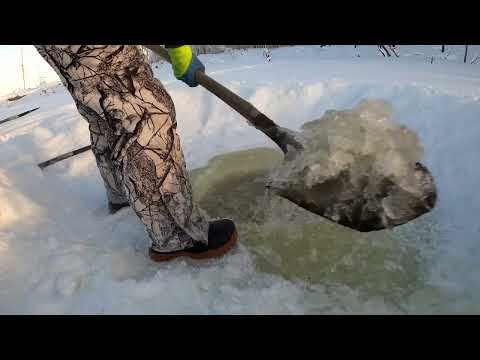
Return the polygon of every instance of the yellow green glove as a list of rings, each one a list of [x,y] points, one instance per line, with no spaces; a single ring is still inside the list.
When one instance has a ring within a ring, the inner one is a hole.
[[[190,46],[186,45],[178,46],[170,45],[166,45],[170,56],[171,61],[174,74],[176,78],[184,82],[191,87],[194,87],[198,85],[198,83],[195,78],[195,73],[199,70],[204,72],[205,68],[196,55],[192,53]]]

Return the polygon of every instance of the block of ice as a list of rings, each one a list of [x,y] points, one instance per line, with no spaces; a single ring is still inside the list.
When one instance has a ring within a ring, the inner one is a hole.
[[[305,208],[340,224],[362,231],[378,230],[403,224],[431,210],[436,202],[436,191],[432,176],[420,162],[424,151],[415,133],[392,119],[392,106],[381,100],[364,100],[352,109],[338,111],[328,110],[321,119],[305,123],[296,138],[304,147],[303,151],[290,153],[279,168],[272,171],[268,185],[276,194],[288,199]]]

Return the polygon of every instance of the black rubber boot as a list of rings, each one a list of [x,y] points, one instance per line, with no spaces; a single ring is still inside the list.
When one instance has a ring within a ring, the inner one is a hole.
[[[158,262],[171,260],[178,257],[185,256],[195,259],[207,259],[221,256],[228,252],[237,243],[237,232],[234,222],[228,219],[221,219],[209,223],[208,246],[203,243],[198,243],[193,247],[187,249],[166,253],[161,253],[150,249],[150,258],[154,261]]]
[[[122,208],[125,207],[129,206],[129,203],[127,202],[116,204],[109,202],[108,203],[108,207],[110,214],[114,214],[115,213]]]

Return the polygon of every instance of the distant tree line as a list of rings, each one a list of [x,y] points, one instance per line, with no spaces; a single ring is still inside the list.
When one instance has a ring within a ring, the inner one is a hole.
[[[192,50],[196,55],[221,53],[230,50],[241,50],[251,48],[261,48],[265,49],[265,55],[267,58],[270,56],[269,49],[282,47],[286,45],[191,45]],[[161,60],[159,56],[148,49],[142,46],[142,49],[147,57],[149,63],[153,63]]]
[[[464,63],[468,62],[467,61],[468,53],[468,45],[465,45],[464,58]],[[445,51],[445,45],[442,45],[441,52],[444,53]],[[475,63],[478,57],[476,57],[476,58],[472,60],[471,64]]]
[[[271,58],[270,49],[289,45],[191,45],[193,51],[196,55],[220,53],[235,50],[242,50],[250,48],[263,48],[265,56],[269,62]],[[399,57],[399,53],[397,45],[377,45],[379,52],[385,57],[390,57],[392,56]],[[143,47],[143,50],[150,63],[153,63],[161,60],[158,55]],[[465,45],[464,58],[464,63],[467,63],[468,53],[468,45]],[[446,49],[446,45],[441,45],[441,52],[445,53]],[[478,55],[477,57],[471,61],[472,64],[477,62],[480,58]],[[322,47],[332,45],[319,45]],[[357,48],[358,44],[353,46]],[[432,62],[433,64],[433,57]]]

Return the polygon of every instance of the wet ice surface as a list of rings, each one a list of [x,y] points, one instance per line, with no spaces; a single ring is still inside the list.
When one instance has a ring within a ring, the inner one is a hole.
[[[141,224],[130,209],[124,209],[112,216],[108,216],[103,185],[90,152],[55,165],[43,173],[36,167],[37,163],[89,143],[88,126],[79,116],[69,95],[59,86],[46,95],[32,94],[13,103],[0,102],[0,118],[40,105],[41,109],[20,120],[1,126],[0,132],[0,313],[198,314],[381,313],[480,313],[480,259],[478,215],[480,211],[478,156],[480,132],[480,67],[458,64],[434,64],[403,58],[387,60],[337,56],[332,48],[297,47],[273,52],[272,62],[266,64],[260,52],[228,59],[221,56],[204,58],[207,67],[218,80],[247,99],[282,126],[297,130],[307,121],[321,118],[327,109],[349,110],[365,98],[383,99],[392,105],[395,117],[417,134],[424,149],[424,163],[433,172],[440,199],[432,212],[405,225],[373,233],[359,233],[331,223],[275,196],[265,196],[265,174],[284,157],[265,136],[249,126],[223,103],[200,88],[191,89],[172,78],[170,69],[160,66],[159,76],[165,83],[176,104],[178,127],[189,168],[203,167],[216,155],[225,156],[194,175],[195,194],[212,216],[232,216],[238,222],[241,239],[239,248],[224,258],[203,263],[181,260],[166,264],[152,264],[147,257],[148,239]],[[247,154],[233,151],[251,149]]]
[[[272,149],[260,148],[221,155],[213,159],[208,166],[193,172],[194,191],[201,206],[213,217],[229,216],[237,222],[241,241],[254,256],[254,262],[259,271],[282,276],[292,281],[305,284],[305,299],[308,303],[308,312],[341,311],[366,311],[361,301],[371,302],[374,313],[374,303],[382,304],[375,310],[401,313],[407,311],[402,304],[415,291],[425,288],[426,260],[421,252],[421,248],[428,248],[432,244],[434,233],[431,221],[419,220],[415,225],[417,232],[423,231],[421,244],[407,240],[413,231],[407,228],[366,234],[357,232],[330,222],[301,208],[289,201],[269,194],[265,189],[265,183],[271,170],[282,163],[283,153]],[[336,304],[326,303],[323,296],[336,298]]]
[[[300,151],[289,151],[284,162],[270,176],[269,186],[279,195],[301,206],[333,221],[360,231],[370,231],[393,227],[407,222],[431,210],[436,201],[436,191],[432,176],[425,167],[420,164],[423,153],[423,149],[415,133],[392,119],[393,111],[391,104],[381,100],[364,100],[352,109],[342,110],[327,110],[323,118],[305,123],[297,138],[304,148]]]

